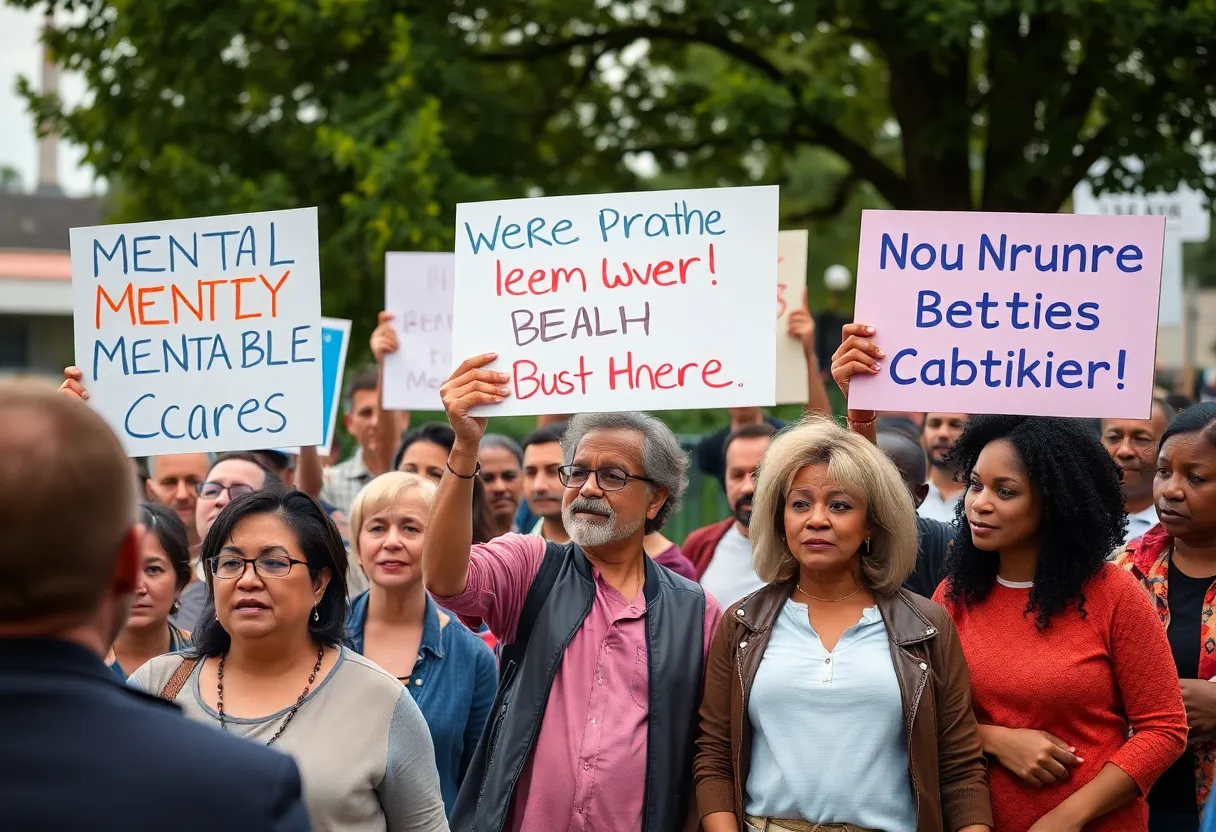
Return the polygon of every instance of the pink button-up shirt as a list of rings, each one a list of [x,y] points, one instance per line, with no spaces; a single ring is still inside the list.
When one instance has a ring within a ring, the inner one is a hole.
[[[542,829],[553,832],[637,832],[641,829],[647,758],[648,674],[644,596],[626,599],[593,569],[596,591],[591,611],[567,648],[550,693],[536,743],[517,785],[507,826],[513,832]],[[545,540],[535,536],[507,535],[472,548],[465,591],[453,598],[435,597],[436,602],[459,615],[481,617],[503,643],[512,642],[527,592],[545,557]],[[723,610],[707,593],[703,637],[703,659]]]

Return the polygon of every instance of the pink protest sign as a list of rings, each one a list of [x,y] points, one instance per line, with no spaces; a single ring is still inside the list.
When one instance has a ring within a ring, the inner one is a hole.
[[[1154,378],[1156,328],[1165,226],[1163,216],[1126,216],[897,211],[864,211],[862,220],[854,320],[876,327],[875,341],[886,353],[877,376],[855,376],[850,388],[850,408],[892,411],[936,411],[1082,417],[1149,418]]]

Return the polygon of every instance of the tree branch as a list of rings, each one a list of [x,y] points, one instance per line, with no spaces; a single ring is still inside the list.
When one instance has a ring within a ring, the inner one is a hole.
[[[826,203],[803,210],[788,214],[782,218],[782,223],[793,224],[834,219],[844,210],[857,185],[862,181],[855,171],[850,170],[839,182],[831,199]]]
[[[525,48],[479,53],[478,60],[491,62],[530,61],[561,54],[580,46],[599,44],[606,48],[622,47],[638,39],[663,40],[685,43],[698,43],[713,47],[726,54],[759,71],[773,81],[784,84],[786,80],[785,73],[773,63],[755,51],[732,40],[723,33],[717,34],[695,29],[688,30],[661,26],[631,26],[607,31],[578,36]]]
[[[792,134],[801,141],[821,146],[839,155],[863,179],[868,180],[894,207],[914,207],[912,194],[905,179],[874,155],[867,147],[842,133],[834,124],[802,111],[801,88],[778,66],[758,52],[729,38],[724,31],[710,32],[698,28],[688,29],[648,25],[625,27],[507,51],[481,53],[478,59],[491,62],[528,61],[560,54],[576,47],[597,44],[606,49],[623,47],[637,39],[665,40],[683,43],[697,43],[712,47],[754,69],[786,89],[790,94],[797,113]]]

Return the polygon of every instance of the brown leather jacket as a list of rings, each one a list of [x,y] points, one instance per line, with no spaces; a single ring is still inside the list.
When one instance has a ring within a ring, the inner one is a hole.
[[[969,673],[955,627],[944,608],[920,596],[902,590],[896,596],[878,596],[878,606],[888,633],[893,663],[903,699],[909,742],[910,779],[916,794],[917,832],[952,832],[972,824],[993,825],[985,763],[972,706]],[[726,610],[710,648],[694,774],[699,815],[732,811],[744,829],[745,787],[749,771],[752,729],[747,714],[747,698],[779,612],[792,593],[793,583],[770,584]]]

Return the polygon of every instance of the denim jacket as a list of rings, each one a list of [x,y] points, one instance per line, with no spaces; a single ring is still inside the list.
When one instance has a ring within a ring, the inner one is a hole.
[[[427,595],[423,629],[417,660],[406,684],[428,725],[432,739],[445,809],[449,815],[490,711],[496,691],[497,667],[493,653],[486,643],[452,616],[448,624],[440,629],[439,607]],[[366,591],[352,601],[346,627],[348,645],[361,655],[364,648],[364,630],[368,613],[369,595]]]

